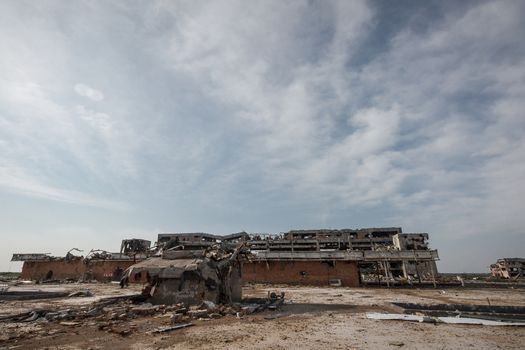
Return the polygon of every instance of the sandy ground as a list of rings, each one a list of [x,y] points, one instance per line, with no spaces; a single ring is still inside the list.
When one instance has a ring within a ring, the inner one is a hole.
[[[285,291],[287,303],[280,311],[267,311],[242,317],[226,316],[220,319],[194,321],[195,326],[167,333],[151,334],[152,330],[170,324],[170,313],[121,321],[110,330],[99,330],[100,322],[87,319],[78,324],[69,325],[56,322],[0,323],[0,349],[209,349],[416,349],[456,349],[460,348],[493,349],[525,349],[525,327],[498,327],[417,323],[398,321],[381,321],[365,319],[365,311],[395,311],[392,302],[437,303],[453,303],[525,306],[525,289],[448,289],[443,291],[438,289],[379,289],[325,288],[258,285],[244,287],[244,297],[265,297],[268,291]],[[57,286],[67,290],[91,289],[95,297],[28,301],[8,301],[0,304],[0,315],[40,308],[58,308],[87,306],[101,297],[137,292],[140,286],[122,290],[115,285],[108,284],[72,285]],[[124,336],[119,334],[119,330],[131,330]],[[44,285],[42,288],[58,288]]]

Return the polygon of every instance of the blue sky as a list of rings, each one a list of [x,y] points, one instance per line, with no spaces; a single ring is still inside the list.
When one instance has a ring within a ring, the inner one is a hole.
[[[484,271],[497,257],[522,256],[525,249],[525,182],[525,23],[522,18],[525,8],[523,1],[135,1],[16,1],[0,1],[0,246],[0,270],[17,270],[20,265],[8,262],[13,252],[47,252],[63,256],[70,248],[118,250],[122,238],[140,237],[154,240],[159,232],[203,231],[221,233],[241,232],[278,232],[296,228],[402,226],[405,232],[430,232],[432,246],[440,251],[442,271]]]

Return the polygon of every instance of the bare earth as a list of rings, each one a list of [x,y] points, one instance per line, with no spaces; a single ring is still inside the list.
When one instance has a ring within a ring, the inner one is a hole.
[[[265,297],[268,291],[286,292],[286,303],[280,311],[267,311],[242,317],[228,316],[218,319],[192,321],[195,326],[166,333],[156,334],[150,332],[161,326],[170,325],[170,313],[125,320],[115,325],[116,331],[100,330],[98,321],[86,319],[77,324],[41,321],[22,323],[0,323],[0,349],[203,349],[423,349],[456,349],[460,348],[489,349],[525,349],[525,327],[503,327],[418,323],[398,321],[382,321],[365,319],[365,311],[397,311],[389,302],[480,304],[525,306],[525,290],[521,289],[428,289],[328,288],[255,285],[244,287],[244,297]],[[0,316],[40,308],[58,308],[86,306],[103,297],[139,292],[141,286],[135,286],[122,290],[115,284],[70,284],[57,286],[38,286],[42,289],[59,289],[78,290],[88,288],[96,296],[81,298],[67,298],[33,301],[7,301],[0,304]],[[131,330],[124,335],[119,334],[119,330]]]

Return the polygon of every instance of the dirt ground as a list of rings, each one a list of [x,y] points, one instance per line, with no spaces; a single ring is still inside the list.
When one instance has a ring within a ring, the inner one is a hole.
[[[79,322],[55,322],[39,321],[20,323],[0,323],[0,349],[205,349],[422,349],[456,349],[460,348],[491,349],[525,349],[525,327],[498,327],[369,320],[364,313],[368,311],[397,311],[390,302],[436,303],[525,306],[525,289],[404,289],[304,287],[255,285],[243,288],[244,297],[265,297],[269,291],[285,292],[286,303],[281,310],[258,313],[239,317],[230,315],[217,319],[204,319],[193,321],[194,326],[165,333],[151,333],[159,327],[170,325],[170,313],[149,316],[120,321],[109,329],[101,329],[99,322],[87,318]],[[122,290],[115,284],[68,284],[56,286],[38,286],[47,290],[78,290],[87,288],[93,293],[93,297],[65,298],[34,301],[5,301],[0,304],[0,316],[41,308],[85,307],[103,297],[135,293],[141,288],[137,285]]]

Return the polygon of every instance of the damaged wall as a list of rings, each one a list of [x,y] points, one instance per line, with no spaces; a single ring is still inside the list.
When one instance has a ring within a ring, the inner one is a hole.
[[[69,261],[64,260],[42,261],[25,261],[22,268],[21,279],[37,280],[56,279],[60,280],[67,279],[78,279],[87,273],[91,273],[92,278],[100,282],[116,280],[120,279],[119,271],[121,273],[133,264],[132,260],[121,261],[109,260],[93,260],[86,264],[82,258]]]
[[[320,286],[325,285],[329,285],[329,281],[333,279],[337,279],[341,280],[341,285],[349,287],[360,287],[357,263],[352,261],[277,261],[265,261],[243,262],[242,271],[242,279],[247,282],[295,284],[316,285]]]
[[[490,270],[493,277],[506,278],[506,279],[524,277],[525,275],[525,259],[521,258],[501,258],[503,259],[498,259],[496,263],[490,265]]]
[[[91,265],[89,269],[81,264],[70,261],[70,253],[64,258],[52,257],[47,254],[14,254],[12,261],[25,261],[22,278],[31,279],[43,279],[53,270],[52,279],[77,278],[91,270],[94,278],[100,281],[116,280],[115,272],[118,268],[125,270],[133,263],[129,260],[122,261],[124,257],[139,262],[153,256],[159,256],[171,260],[181,259],[185,253],[180,251],[193,251],[206,250],[218,244],[229,250],[244,243],[251,256],[243,268],[243,279],[250,282],[290,283],[320,285],[327,285],[330,279],[341,279],[344,285],[358,286],[360,282],[359,275],[362,275],[361,281],[380,279],[378,273],[388,280],[403,281],[416,278],[419,282],[426,280],[434,281],[438,274],[435,261],[439,259],[437,252],[428,247],[428,233],[403,233],[400,227],[381,228],[326,230],[294,230],[274,236],[261,234],[250,235],[245,232],[222,236],[205,233],[171,233],[159,234],[155,248],[151,250],[149,241],[138,239],[127,239],[122,241],[121,250],[124,254],[92,250],[84,260],[89,261]],[[147,271],[137,271],[127,277],[126,283],[149,283]],[[333,266],[322,261],[334,261]],[[37,258],[42,260],[36,264]]]
[[[60,260],[56,261],[25,261],[22,267],[21,278],[31,280],[57,279],[78,278],[85,271],[85,267],[81,259],[69,261]]]

